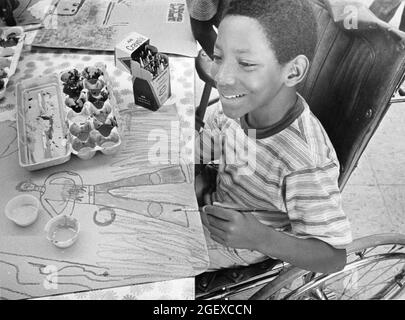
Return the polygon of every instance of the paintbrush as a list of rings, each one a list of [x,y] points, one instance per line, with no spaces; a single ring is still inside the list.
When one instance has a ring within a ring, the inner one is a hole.
[[[214,202],[213,205],[214,206],[220,207],[226,209],[234,210],[240,212],[273,212],[277,210],[271,210],[252,208],[242,208],[234,207],[231,205],[223,204],[218,202]],[[173,210],[173,212],[199,212],[203,210],[202,207],[200,208],[181,208]]]
[[[233,206],[230,204],[225,204],[217,202],[213,202],[213,206],[221,207],[221,208],[233,210],[240,212],[273,212],[277,210],[260,209],[254,208],[240,208]]]
[[[173,212],[198,212],[201,210],[198,208],[180,208],[173,210]]]

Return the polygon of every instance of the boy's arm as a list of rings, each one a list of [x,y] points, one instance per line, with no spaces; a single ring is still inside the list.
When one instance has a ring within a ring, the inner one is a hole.
[[[276,230],[261,223],[251,214],[242,213],[238,211],[230,209],[226,209],[215,206],[205,206],[204,211],[207,216],[208,226],[212,239],[224,245],[235,248],[247,249],[259,251],[265,255],[276,258],[289,263],[300,268],[316,272],[329,273],[337,271],[343,268],[346,262],[346,251],[343,249],[336,249],[327,243],[315,238],[302,239]]]
[[[267,255],[276,257],[281,260],[303,269],[323,273],[331,273],[341,270],[346,264],[346,249],[337,249],[326,243],[318,239],[314,238],[301,239],[285,233],[270,228],[270,230],[261,230],[262,234],[258,238],[263,240],[262,242],[257,244],[257,251]]]
[[[284,180],[283,192],[285,205],[291,228],[291,232],[279,232],[259,222],[253,215],[234,211],[226,212],[223,208],[213,207],[205,209],[211,212],[209,220],[211,227],[222,242],[227,242],[229,246],[237,248],[245,248],[259,251],[266,255],[280,259],[301,268],[319,272],[333,272],[343,267],[345,263],[345,251],[337,248],[343,248],[350,243],[352,239],[349,222],[342,209],[341,197],[337,182],[339,171],[337,162],[331,162],[322,166],[295,171],[286,176]]]

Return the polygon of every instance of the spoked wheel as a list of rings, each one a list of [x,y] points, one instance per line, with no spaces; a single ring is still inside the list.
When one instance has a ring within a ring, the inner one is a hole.
[[[396,299],[405,295],[405,235],[395,234],[384,234],[362,238],[354,241],[352,245],[348,250],[347,263],[344,269],[332,274],[321,274],[309,272],[298,268],[292,268],[287,271],[254,295],[250,299],[281,299],[304,300],[377,300]]]

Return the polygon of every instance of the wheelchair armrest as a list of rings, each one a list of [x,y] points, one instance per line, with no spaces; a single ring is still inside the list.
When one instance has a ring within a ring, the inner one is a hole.
[[[360,33],[372,29],[381,29],[389,33],[396,41],[403,43],[405,42],[405,33],[387,23],[379,18],[362,3],[348,0],[324,0],[330,15],[335,23],[342,29],[349,32]]]

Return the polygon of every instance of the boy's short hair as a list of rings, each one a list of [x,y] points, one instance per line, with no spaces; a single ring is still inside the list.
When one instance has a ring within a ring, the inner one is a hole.
[[[280,64],[285,64],[301,54],[305,55],[311,61],[313,58],[317,41],[317,24],[311,4],[306,0],[232,0],[224,15],[237,15],[246,16],[257,20],[263,28]]]

